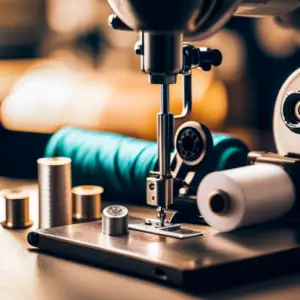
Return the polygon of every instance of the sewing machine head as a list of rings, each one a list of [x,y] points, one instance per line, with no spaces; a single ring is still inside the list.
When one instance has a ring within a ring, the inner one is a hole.
[[[167,1],[118,1],[113,0],[108,2],[116,13],[118,15],[110,18],[110,24],[116,29],[130,29],[142,31],[141,40],[139,44],[137,44],[135,49],[137,54],[142,55],[142,70],[150,75],[150,83],[159,84],[169,84],[176,83],[176,76],[182,70],[183,56],[182,48],[183,40],[183,34],[187,28],[194,26],[196,17],[197,10],[204,5],[205,0],[199,0],[183,1],[185,0]],[[171,8],[176,6],[176,10]]]
[[[150,75],[150,83],[164,84],[165,83],[171,84],[176,82],[176,76],[182,69],[183,54],[182,49],[183,40],[201,40],[210,36],[222,28],[230,19],[233,15],[238,16],[276,16],[280,15],[282,21],[294,27],[299,27],[298,23],[294,21],[294,16],[290,12],[299,6],[300,1],[296,0],[282,1],[273,0],[269,1],[221,0],[166,0],[162,1],[158,0],[108,0],[109,3],[116,15],[110,17],[109,23],[114,29],[142,31],[144,33],[141,39],[141,43],[144,47],[137,47],[136,52],[143,55],[142,70]]]
[[[166,209],[174,202],[174,180],[171,168],[171,153],[174,147],[173,143],[174,133],[174,116],[169,111],[169,85],[176,83],[177,75],[181,74],[186,78],[184,82],[184,92],[183,107],[189,108],[177,118],[183,119],[191,111],[191,69],[200,68],[205,71],[209,71],[212,66],[219,66],[223,60],[220,51],[203,48],[198,48],[191,45],[183,45],[184,37],[189,38],[193,37],[199,40],[212,34],[224,26],[233,14],[240,15],[272,15],[281,14],[299,5],[299,1],[256,1],[250,5],[248,1],[234,0],[230,1],[192,0],[167,0],[163,1],[155,0],[107,0],[116,14],[110,17],[109,22],[113,29],[141,31],[140,40],[135,46],[135,53],[141,56],[141,70],[148,74],[150,84],[161,84],[161,110],[157,117],[157,130],[159,169],[156,174],[151,174],[147,179],[147,203],[158,207],[157,216],[160,220],[162,228],[166,217]],[[204,130],[200,141],[202,145],[207,145],[208,135]],[[181,148],[181,154],[191,155],[192,151],[185,151],[183,143],[175,145]]]

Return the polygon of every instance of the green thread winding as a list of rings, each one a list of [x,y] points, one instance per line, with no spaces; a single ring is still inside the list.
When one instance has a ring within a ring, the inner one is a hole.
[[[90,131],[72,127],[66,127],[55,133],[51,138],[45,150],[45,157],[62,156],[72,158],[72,180],[73,186],[82,185],[99,185],[104,187],[105,191],[105,198],[115,199],[117,201],[123,199],[137,201],[144,204],[146,185],[146,179],[150,171],[155,171],[157,164],[157,143],[140,140],[112,133]],[[200,169],[200,177],[204,177],[206,174],[216,170],[222,170],[246,165],[248,149],[240,140],[226,135],[213,134],[214,146],[209,158]]]

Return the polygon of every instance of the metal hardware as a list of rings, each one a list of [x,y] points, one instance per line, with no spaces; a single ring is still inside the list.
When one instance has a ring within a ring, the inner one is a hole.
[[[204,71],[210,71],[213,65],[214,66],[220,66],[222,62],[223,59],[222,54],[218,49],[213,49],[202,47],[196,47],[192,45],[185,44],[183,47],[183,68],[181,73],[186,74],[190,73],[191,69],[198,68],[202,69]]]
[[[209,139],[211,138],[211,134],[209,130],[201,124],[197,122],[191,121],[183,124],[177,131],[175,137],[175,145],[178,155],[186,165],[193,166],[198,165],[204,158],[207,152],[211,145],[209,145]]]
[[[190,115],[192,111],[192,74],[191,73],[184,75],[182,73],[183,81],[183,96],[182,111],[180,115],[176,115],[175,118],[174,116],[175,122],[179,120],[183,120],[190,116]]]
[[[21,229],[30,227],[33,223],[29,217],[29,196],[25,193],[17,191],[13,191],[4,195],[6,206],[6,220],[0,224],[5,228],[10,229]]]
[[[299,227],[299,222],[275,222],[263,224],[259,227],[249,227],[230,234],[220,234],[206,226],[192,225],[187,228],[204,232],[205,237],[198,237],[188,238],[184,240],[166,236],[167,231],[163,231],[164,235],[152,234],[130,229],[130,234],[118,237],[112,237],[101,233],[102,222],[98,221],[71,225],[32,232],[28,235],[28,240],[31,245],[40,249],[61,257],[105,268],[117,269],[123,272],[173,285],[177,288],[187,289],[191,288],[206,289],[228,288],[228,284],[235,285],[249,282],[249,273],[252,280],[263,277],[269,278],[274,272],[280,275],[292,271],[299,271],[300,264],[298,258],[300,254]],[[129,224],[144,224],[144,219],[129,217]],[[165,271],[167,278],[156,277],[155,268]],[[254,265],[249,272],[240,272]],[[278,262],[283,269],[278,267]]]
[[[72,192],[73,216],[73,221],[78,222],[83,222],[96,220],[101,219],[101,196],[104,190],[102,187],[96,186],[80,186],[72,188]]]
[[[159,178],[153,177],[147,178],[147,204],[152,205],[159,206],[158,216],[161,221],[161,226],[164,226],[165,216],[165,211],[168,205],[173,204],[173,179],[171,175],[171,153],[173,146],[174,116],[169,113],[169,84],[161,84],[161,112],[157,116],[157,132],[158,150],[159,172]]]
[[[117,236],[126,235],[128,232],[128,210],[126,207],[117,205],[114,205],[107,207],[103,210],[103,215],[102,213],[103,218],[102,223],[102,232],[109,235],[113,236]]]
[[[157,206],[168,206],[172,204],[173,202],[173,178],[169,178],[165,179],[153,177],[148,177],[147,180],[147,203],[148,205]]]
[[[154,225],[150,225],[143,223],[137,223],[129,224],[129,229],[148,233],[153,234],[169,237],[180,239],[184,239],[193,237],[202,236],[203,234],[202,232],[189,229],[187,229],[181,228],[181,224],[173,224],[171,223],[167,224],[166,223],[164,227],[157,226],[154,222]]]
[[[145,225],[156,228],[161,229],[177,229],[181,228],[181,224],[177,223],[172,223],[168,221],[166,221],[163,227],[161,225],[159,221],[158,220],[150,219],[145,219],[144,224]]]
[[[205,71],[209,71],[212,66],[219,66],[222,61],[222,55],[219,50],[206,48],[200,48],[189,45],[184,45],[181,53],[175,51],[170,55],[169,49],[175,47],[177,49],[182,46],[182,35],[166,34],[155,34],[141,31],[140,36],[140,41],[137,42],[134,48],[136,54],[141,56],[141,70],[149,74],[150,84],[161,84],[161,97],[160,112],[157,116],[157,126],[158,160],[159,162],[158,177],[151,174],[147,181],[147,204],[158,206],[157,215],[163,227],[167,209],[173,202],[173,189],[174,189],[172,176],[178,172],[183,164],[190,166],[196,166],[201,162],[206,153],[206,135],[195,131],[192,127],[179,133],[179,138],[177,147],[180,152],[178,163],[176,167],[176,172],[171,173],[171,153],[173,149],[174,120],[181,120],[190,115],[192,107],[192,79],[191,70],[194,68],[200,68]],[[176,75],[180,73],[183,77],[183,102],[181,114],[175,117],[169,113],[169,84],[176,83]],[[153,49],[160,49],[163,54],[158,58],[153,56]],[[184,147],[189,147],[184,139],[193,147],[189,150]]]
[[[174,188],[174,195],[183,195],[187,196],[193,188],[198,186],[198,179],[196,175],[198,169],[204,162],[213,147],[213,141],[211,133],[208,128],[198,122],[190,121],[180,126],[175,135],[174,144],[175,144],[176,154],[173,158],[172,163],[172,172],[173,178],[176,178]]]
[[[284,167],[295,165],[299,165],[300,163],[300,156],[291,154],[288,155],[290,156],[283,156],[276,153],[267,152],[261,151],[253,151],[248,154],[248,163],[251,165],[261,163],[266,163],[273,164]]]
[[[55,157],[51,158],[44,158],[38,159],[38,180],[39,202],[39,228],[47,228],[72,224],[72,197],[71,190],[72,186],[71,181],[71,159],[64,157]]]

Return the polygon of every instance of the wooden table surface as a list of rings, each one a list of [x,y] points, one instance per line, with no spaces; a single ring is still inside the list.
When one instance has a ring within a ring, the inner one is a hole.
[[[30,230],[6,230],[0,226],[0,300],[7,300],[58,299],[102,299],[106,300],[113,299],[142,299],[169,300],[212,299],[286,299],[300,299],[300,274],[279,278],[238,287],[234,289],[219,291],[209,294],[202,294],[196,295],[152,282],[118,273],[65,260],[33,251],[26,241],[27,232],[35,228],[35,224]],[[0,188],[3,194],[3,189],[21,189],[29,192],[31,196],[31,216],[37,225],[37,188],[34,182],[0,178]],[[137,216],[145,216],[153,211],[146,208],[137,208],[131,207],[130,211]],[[1,198],[0,205],[0,220],[4,219],[4,202]]]

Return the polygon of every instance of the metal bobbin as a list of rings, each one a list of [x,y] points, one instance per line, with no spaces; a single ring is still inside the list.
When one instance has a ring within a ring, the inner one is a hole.
[[[113,236],[117,236],[126,235],[128,232],[128,210],[126,207],[118,205],[107,206],[103,211],[102,216],[103,216],[102,223],[102,232],[109,235]]]
[[[73,217],[73,221],[77,223],[80,222],[92,221],[101,219],[101,196],[104,191],[103,187],[97,186],[85,185],[87,186],[82,186],[74,187],[72,190]]]
[[[5,200],[6,204],[6,220],[0,224],[5,228],[10,229],[21,229],[30,227],[33,223],[29,217],[29,195],[23,192],[17,191],[12,191],[4,195]]]
[[[71,187],[72,189],[71,180],[71,159],[64,157],[54,157],[50,158],[42,158],[38,159],[38,179],[39,201],[39,227],[41,229],[72,224],[72,202]]]

